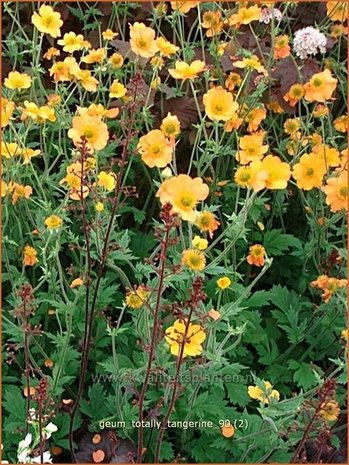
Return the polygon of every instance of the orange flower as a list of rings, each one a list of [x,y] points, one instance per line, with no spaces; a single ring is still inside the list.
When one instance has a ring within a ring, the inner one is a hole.
[[[87,55],[82,58],[81,61],[87,64],[102,63],[106,55],[106,52],[104,48],[97,48],[99,49],[94,49],[90,51]]]
[[[158,51],[158,47],[156,43],[155,37],[155,33],[154,29],[146,26],[142,23],[136,22],[132,25],[130,25],[130,45],[132,50],[135,54],[140,56],[144,58],[151,58]]]
[[[288,92],[283,97],[286,102],[288,102],[291,107],[294,107],[298,102],[300,100],[303,98],[305,92],[302,84],[295,84],[290,87],[290,88]]]
[[[337,291],[340,288],[347,286],[347,279],[339,279],[325,275],[320,275],[316,280],[311,282],[311,286],[315,288],[323,290],[322,299],[327,303]]]
[[[289,36],[287,35],[280,35],[275,38],[274,49],[274,58],[277,60],[285,58],[289,56],[290,54]]]
[[[300,118],[288,118],[285,122],[283,126],[285,133],[289,135],[292,139],[296,138],[297,133],[301,126],[301,122]]]
[[[339,117],[334,120],[334,126],[337,131],[340,132],[346,133],[348,130],[348,114],[347,114]]]
[[[220,223],[212,212],[208,211],[205,210],[198,214],[197,218],[196,219],[195,224],[201,232],[208,232],[208,233],[211,239],[213,237],[213,233],[217,230],[220,224]]]
[[[23,253],[23,265],[26,266],[34,266],[37,262],[38,264],[37,252],[34,248],[28,245],[27,244],[24,248]]]
[[[332,77],[330,69],[325,69],[324,71],[313,75],[309,82],[304,85],[305,94],[304,99],[310,102],[324,102],[332,97],[332,95],[336,88],[338,80]]]
[[[225,82],[225,88],[226,86],[227,90],[232,91],[238,86],[241,84],[242,80],[239,74],[237,73],[230,72]]]
[[[212,309],[207,312],[209,313],[207,313],[209,317],[213,319],[215,321],[216,321],[221,318],[221,316],[220,312],[212,308]]]
[[[198,60],[194,60],[190,65],[184,62],[175,61],[175,69],[169,69],[169,73],[173,78],[185,80],[190,79],[190,80],[198,77],[198,73],[203,72],[205,68],[205,62]]]
[[[190,270],[199,272],[203,270],[205,268],[206,262],[205,256],[203,252],[197,249],[187,249],[182,252],[182,257],[181,264],[187,266]]]
[[[95,150],[100,150],[104,148],[107,144],[109,137],[108,129],[106,124],[102,121],[100,117],[96,116],[90,116],[86,114],[82,116],[75,116],[72,121],[72,128],[68,132],[68,136],[72,139],[75,146],[79,146],[82,142],[81,139],[82,137],[86,138],[87,144],[90,149]]]
[[[124,60],[123,56],[119,53],[115,53],[109,58],[109,62],[112,66],[112,67],[117,69],[121,68],[124,62]]]
[[[121,111],[117,108],[113,108],[107,109],[101,104],[91,104],[88,108],[78,107],[77,108],[79,115],[83,115],[87,113],[88,115],[93,116],[98,116],[102,118],[104,117],[107,118],[115,118],[119,115],[119,111]]]
[[[45,53],[42,57],[48,60],[52,60],[53,57],[60,56],[60,52],[57,48],[53,47],[50,47]]]
[[[83,281],[80,277],[75,279],[74,279],[70,285],[70,288],[73,288],[78,287],[82,285],[83,285]]]
[[[222,434],[225,438],[229,438],[233,437],[235,433],[235,429],[234,426],[229,423],[227,423],[221,428],[221,432]]]
[[[99,86],[99,81],[90,74],[92,73],[88,70],[77,70],[76,74],[75,75],[76,78],[84,89],[90,92],[95,92],[97,89],[98,84]]]
[[[172,148],[170,145],[168,140],[163,133],[159,130],[152,130],[147,134],[141,137],[137,146],[137,149],[141,155],[141,157],[145,164],[151,168],[156,167],[162,168],[166,166],[171,162],[172,158]]]
[[[205,29],[207,29],[206,34],[207,37],[212,37],[218,33],[220,33],[223,27],[222,15],[221,11],[217,10],[219,11],[208,11],[203,14],[203,16],[201,26]]]
[[[348,3],[345,1],[327,1],[326,4],[327,10],[327,14],[333,22],[334,21],[345,22],[348,17]]]
[[[32,194],[32,188],[29,186],[22,185],[17,183],[13,183],[12,202],[13,205],[15,205],[19,199],[23,198],[28,199]]]
[[[312,152],[312,153],[303,155],[298,163],[293,166],[292,177],[297,180],[297,185],[300,189],[309,190],[313,189],[315,187],[321,187],[323,178],[326,172],[326,168],[324,164],[318,154]]]
[[[179,12],[180,13],[185,14],[190,11],[190,9],[194,8],[201,2],[199,1],[190,1],[181,0],[177,1],[172,1],[170,2],[171,6],[172,9]]]
[[[337,149],[336,149],[325,144],[324,144],[319,143],[314,145],[312,152],[318,154],[319,156],[320,162],[324,164],[327,169],[330,167],[336,167],[340,165],[340,155]]]
[[[322,188],[326,195],[326,204],[330,206],[332,212],[336,212],[342,210],[348,210],[348,171],[343,171],[339,176],[331,177],[326,181],[326,186]]]
[[[156,196],[160,198],[161,205],[170,202],[172,205],[172,211],[179,214],[183,220],[195,222],[197,214],[194,210],[198,202],[206,199],[209,193],[209,189],[207,185],[203,183],[202,179],[198,177],[192,179],[189,175],[181,174],[178,176],[169,178],[162,183],[156,195]]]
[[[255,244],[249,247],[249,254],[247,257],[247,261],[250,265],[254,265],[258,267],[264,266],[265,262],[265,257],[266,253],[265,249],[262,245],[258,244]]]
[[[80,69],[74,57],[67,57],[63,61],[59,61],[53,64],[49,71],[51,76],[53,76],[55,82],[64,81],[71,81]]]
[[[207,115],[211,120],[218,121],[227,121],[231,119],[237,111],[239,107],[238,103],[234,101],[233,96],[231,93],[225,90],[221,86],[210,89],[203,97],[203,102],[205,107],[205,111]]]
[[[236,14],[231,15],[228,19],[228,23],[230,26],[234,26],[238,27],[242,24],[249,24],[254,21],[260,20],[262,16],[262,12],[261,8],[256,5],[247,8],[245,7],[240,8]]]
[[[261,107],[251,109],[244,117],[244,121],[248,123],[248,126],[247,131],[249,132],[253,132],[257,130],[262,121],[266,118],[267,114],[267,113],[265,108],[264,105],[260,106]]]
[[[239,149],[236,154],[236,158],[239,162],[241,164],[245,165],[252,161],[257,160],[262,158],[264,154],[268,151],[268,145],[263,145],[264,136],[262,135],[252,134],[254,135],[247,135],[240,138],[239,143]]]

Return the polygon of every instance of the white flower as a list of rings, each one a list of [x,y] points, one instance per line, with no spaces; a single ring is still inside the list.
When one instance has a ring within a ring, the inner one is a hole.
[[[39,463],[37,464],[44,463],[52,463],[52,459],[51,454],[49,451],[45,451],[43,454],[43,462],[41,462],[41,457],[40,455],[34,458],[32,458],[30,463]]]
[[[31,460],[28,457],[31,451],[30,445],[32,441],[32,434],[28,433],[25,438],[24,440],[20,441],[18,445],[17,456],[18,463],[31,463],[27,460]]]
[[[274,18],[274,21],[280,22],[282,20],[283,16],[280,10],[276,8],[266,8],[262,10],[262,15],[260,19],[259,18],[259,22],[264,22],[262,23],[269,24]]]
[[[326,36],[318,30],[310,26],[299,30],[295,32],[293,43],[293,47],[294,51],[299,58],[304,59],[311,55],[315,55],[319,52],[324,53],[326,52],[326,48],[327,40]]]
[[[45,436],[45,439],[49,439],[50,438],[52,433],[56,432],[58,428],[57,427],[56,425],[55,425],[51,422],[43,428],[43,432]]]

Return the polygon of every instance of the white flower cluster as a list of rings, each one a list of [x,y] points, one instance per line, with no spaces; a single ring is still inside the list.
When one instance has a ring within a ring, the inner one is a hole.
[[[34,439],[34,443],[32,445],[33,438],[31,433],[28,433],[24,440],[20,441],[18,445],[17,455],[17,459],[18,463],[23,464],[36,463],[41,463],[41,456],[31,457],[31,453],[39,441],[39,438]],[[50,438],[52,433],[57,431],[57,426],[52,423],[50,423],[43,428],[43,435],[45,440]],[[51,454],[48,450],[43,453],[43,463],[52,463],[52,459]]]
[[[264,22],[262,23],[268,24],[273,20],[279,22],[282,20],[283,16],[280,10],[276,8],[266,8],[262,10],[262,15],[260,19],[259,18],[259,22]]]
[[[326,48],[327,40],[326,36],[318,30],[311,26],[299,30],[295,32],[293,43],[293,49],[296,54],[299,58],[304,59],[311,55],[315,55],[319,52],[324,53],[326,52]]]

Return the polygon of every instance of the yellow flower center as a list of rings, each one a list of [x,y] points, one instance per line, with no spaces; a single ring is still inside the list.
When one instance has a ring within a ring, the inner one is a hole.
[[[311,168],[307,168],[306,173],[307,176],[312,176],[314,174],[314,170]]]
[[[223,109],[222,105],[218,104],[216,104],[215,108],[217,112],[222,112]]]
[[[94,135],[94,133],[92,129],[88,129],[84,131],[84,135],[87,139],[91,139]]]
[[[348,193],[348,187],[346,186],[342,186],[341,188],[340,186],[339,193],[342,197],[347,197]]]
[[[137,45],[141,48],[145,48],[147,44],[147,42],[142,38],[141,38],[137,41]]]
[[[160,150],[159,146],[153,146],[152,151],[153,154],[155,155],[159,153],[160,151]]]
[[[313,79],[313,86],[316,87],[320,87],[324,84],[323,83],[322,79],[316,77],[316,78]]]
[[[180,198],[180,204],[184,207],[190,209],[188,208],[193,208],[195,204],[195,200],[194,198],[187,195],[185,195]]]
[[[240,175],[240,179],[242,182],[246,182],[250,180],[251,176],[250,173],[246,172],[245,172]]]
[[[45,24],[47,28],[48,27],[52,24],[53,18],[49,16],[49,18],[48,16],[45,20]]]

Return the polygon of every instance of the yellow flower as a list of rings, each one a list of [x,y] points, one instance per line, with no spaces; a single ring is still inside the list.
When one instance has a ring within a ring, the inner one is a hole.
[[[334,21],[345,22],[348,17],[348,5],[346,1],[327,1],[326,4],[327,10],[327,14],[333,22]]]
[[[345,340],[346,341],[348,341],[348,329],[345,329],[341,331],[341,338]]]
[[[231,93],[225,90],[221,86],[210,89],[203,97],[203,101],[205,109],[206,114],[211,120],[218,121],[227,121],[231,119],[237,111],[239,107],[238,103],[234,101],[233,96]]]
[[[265,262],[265,256],[266,252],[264,247],[260,244],[255,244],[249,247],[249,254],[247,257],[247,262],[251,265],[253,265],[259,267],[263,266]]]
[[[31,162],[31,158],[36,156],[41,155],[41,151],[39,149],[35,150],[34,150],[30,148],[25,148],[25,147],[21,149],[20,155],[22,156],[23,160],[23,164],[27,164]]]
[[[5,98],[1,98],[1,128],[6,127],[9,123],[12,117],[15,107],[15,103]]]
[[[104,148],[107,144],[109,137],[108,129],[106,124],[102,121],[100,117],[96,116],[90,116],[86,114],[82,116],[75,116],[72,121],[72,128],[68,132],[68,136],[72,139],[75,146],[81,145],[81,138],[83,137],[86,139],[88,147],[93,150],[100,150]]]
[[[144,58],[151,58],[158,51],[158,47],[155,38],[155,30],[151,28],[146,26],[142,23],[136,22],[132,25],[130,25],[130,43],[131,49],[135,54],[140,56]]]
[[[60,37],[61,34],[60,29],[63,24],[60,13],[54,11],[50,6],[46,5],[42,5],[39,10],[40,13],[34,12],[31,19],[32,23],[41,33],[45,33],[49,35],[54,38]]]
[[[54,107],[59,104],[60,104],[62,100],[60,96],[58,94],[52,93],[47,96],[47,103],[49,107]]]
[[[162,125],[161,123],[160,129],[166,137],[171,138],[175,137],[176,136],[180,133],[180,122],[177,117],[176,115],[173,115],[169,112],[166,117],[162,120]]]
[[[331,400],[322,404],[319,412],[323,419],[328,422],[337,420],[338,417],[340,413],[340,409],[338,404],[335,400]]]
[[[104,40],[112,40],[119,35],[117,34],[119,33],[114,32],[110,29],[108,29],[102,32],[102,36]]]
[[[204,249],[205,251],[208,246],[208,242],[207,240],[196,235],[193,239],[192,242],[192,246],[197,249],[203,251]]]
[[[115,174],[111,172],[112,173],[106,173],[105,171],[101,171],[98,175],[98,179],[97,184],[98,186],[103,188],[108,191],[110,191],[114,190],[116,182],[115,179]]]
[[[205,256],[203,252],[195,248],[196,249],[187,249],[182,252],[182,257],[181,264],[187,266],[190,270],[195,271],[201,271],[205,268],[206,262]]]
[[[112,98],[120,98],[125,96],[127,92],[127,90],[125,86],[117,80],[114,80],[111,85],[110,89],[109,90],[109,97]]]
[[[227,288],[231,285],[231,281],[229,277],[225,276],[221,278],[219,278],[216,282],[218,287],[222,290],[226,289]]]
[[[287,35],[282,35],[275,37],[274,49],[274,53],[273,54],[275,59],[277,60],[285,58],[289,56],[291,51],[291,49],[289,43],[289,36]]]
[[[263,145],[263,141],[264,137],[263,134],[254,134],[241,137],[239,141],[239,149],[236,155],[236,159],[240,162],[239,163],[244,165],[256,160],[260,160],[268,150],[268,145]]]
[[[198,60],[194,60],[190,65],[184,62],[176,61],[175,64],[175,69],[169,69],[169,73],[173,78],[185,80],[190,79],[190,80],[198,77],[198,73],[203,72],[205,68],[205,62]]]
[[[119,53],[114,53],[109,59],[109,63],[111,64],[113,68],[117,69],[121,68],[124,62],[124,60],[123,56]]]
[[[88,70],[77,70],[75,76],[84,89],[90,92],[95,92],[97,89],[98,84],[99,86],[99,81],[90,74],[92,73]]]
[[[228,19],[228,24],[231,26],[235,26],[239,27],[242,24],[250,24],[251,22],[259,20],[262,16],[262,10],[257,5],[253,5],[253,6],[247,8],[245,7],[240,8],[236,14],[231,15]]]
[[[34,248],[28,245],[27,244],[24,248],[23,253],[23,265],[26,266],[34,266],[37,262],[38,264],[37,252]]]
[[[61,227],[63,223],[63,219],[56,215],[52,215],[48,217],[47,217],[44,222],[45,226],[49,229],[57,229]]]
[[[266,180],[269,175],[268,171],[262,169],[262,162],[258,160],[252,162],[248,165],[242,166],[237,169],[234,176],[234,180],[236,184],[244,188],[250,188],[257,192],[265,188],[266,186]]]
[[[87,55],[82,58],[81,61],[87,64],[102,63],[106,55],[106,52],[104,48],[97,48],[99,49],[94,49],[90,51]]]
[[[333,93],[336,88],[338,80],[332,77],[330,69],[326,69],[322,72],[314,74],[310,80],[304,85],[304,89],[305,93],[304,98],[309,102],[324,102],[327,100],[331,99]]]
[[[79,115],[83,115],[87,113],[88,115],[92,116],[96,116],[110,118],[115,118],[117,117],[119,113],[119,109],[117,108],[113,108],[107,109],[101,104],[91,104],[88,108],[78,107],[77,108]]]
[[[211,239],[213,235],[213,234],[218,228],[220,224],[220,223],[212,212],[208,211],[205,210],[198,214],[197,219],[196,217],[195,225],[198,227],[201,232],[208,232]]]
[[[298,101],[302,99],[305,93],[304,88],[302,84],[295,84],[291,86],[289,90],[283,97],[284,100],[289,103],[290,106],[293,107],[297,104]]]
[[[60,56],[60,50],[54,47],[50,47],[45,53],[42,57],[48,60],[51,60],[53,57]]]
[[[242,80],[239,74],[237,73],[230,72],[225,82],[225,88],[226,86],[227,90],[232,91],[241,84]]]
[[[172,354],[179,357],[182,352],[183,357],[190,356],[196,356],[202,354],[202,345],[206,338],[206,335],[201,325],[189,323],[185,319],[183,320],[177,319],[172,326],[168,328],[167,327],[165,339],[170,346],[171,355]]]
[[[327,168],[330,167],[334,167],[339,166],[340,162],[340,155],[337,149],[336,149],[325,144],[320,143],[316,143],[313,147],[312,152],[318,154],[320,159],[321,159],[322,164],[323,162]]]
[[[102,202],[97,202],[95,206],[95,210],[98,212],[102,212],[104,210],[104,206]]]
[[[21,154],[21,150],[18,144],[9,142],[1,141],[1,155],[6,158],[12,158],[17,155],[19,155]]]
[[[172,203],[172,211],[179,214],[183,220],[195,222],[197,214],[194,210],[198,202],[206,199],[209,193],[209,189],[207,185],[203,183],[202,179],[198,177],[192,179],[190,176],[183,174],[178,175],[165,180],[161,185],[155,196],[159,197],[162,205],[168,202]]]
[[[262,170],[267,172],[268,176],[265,181],[266,185],[266,188],[273,190],[278,189],[285,189],[289,180],[291,176],[291,171],[290,167],[287,162],[282,162],[278,156],[268,155],[262,161]]]
[[[247,68],[252,70],[256,70],[259,73],[263,74],[264,76],[268,76],[268,72],[260,62],[259,58],[255,55],[252,55],[252,56],[248,58],[244,58],[241,60],[236,61],[232,64],[236,67],[242,69]]]
[[[301,123],[300,118],[288,118],[285,122],[283,126],[285,133],[291,136],[291,138],[294,138],[301,126]]]
[[[208,11],[203,14],[202,22],[201,26],[205,29],[207,29],[206,32],[206,36],[208,37],[212,37],[217,34],[220,33],[223,28],[222,14],[221,11],[217,10],[218,11]]]
[[[62,46],[63,46],[63,51],[70,53],[80,50],[85,47],[85,42],[84,37],[80,34],[76,35],[76,33],[74,32],[64,33],[63,39],[58,40],[58,44]]]
[[[31,77],[28,74],[24,73],[20,73],[17,71],[13,71],[8,74],[7,78],[5,78],[4,82],[4,86],[12,90],[19,90],[26,89],[30,88],[32,81]]]
[[[326,181],[326,186],[322,188],[326,195],[326,204],[329,205],[332,212],[336,212],[342,210],[348,210],[348,171],[343,171],[339,176],[331,177]]]
[[[125,301],[127,306],[134,309],[138,309],[142,307],[144,303],[148,298],[150,294],[149,290],[144,285],[140,285],[135,289],[127,292]]]
[[[318,154],[314,153],[309,153],[311,154],[306,154],[301,157],[299,162],[293,166],[292,176],[297,182],[297,186],[301,189],[310,190],[316,187],[321,187],[323,178],[326,172],[326,168],[324,164]]]
[[[176,46],[162,37],[160,37],[156,39],[156,44],[159,50],[161,55],[165,57],[168,57],[176,53],[180,48]]]
[[[25,108],[22,114],[23,119],[29,117],[38,123],[42,123],[47,121],[54,122],[56,121],[56,117],[55,112],[53,108],[47,105],[39,107],[33,102],[24,101]]]
[[[70,285],[70,288],[75,288],[80,286],[84,284],[83,280],[79,277],[79,278],[74,279]]]
[[[248,395],[253,399],[258,400],[263,403],[265,404],[269,404],[272,400],[278,401],[280,397],[280,395],[278,391],[274,389],[272,389],[272,384],[268,381],[263,381],[264,385],[264,389],[263,390],[257,386],[249,386],[248,389]]]
[[[156,167],[163,168],[171,162],[172,158],[172,148],[169,143],[164,134],[159,130],[151,130],[149,133],[141,137],[137,146],[137,149],[141,155],[142,160],[145,164],[151,168]]]
[[[190,1],[181,0],[177,1],[172,1],[170,2],[171,6],[172,9],[179,12],[180,13],[185,14],[190,11],[190,9],[194,8],[201,2],[199,1]]]

